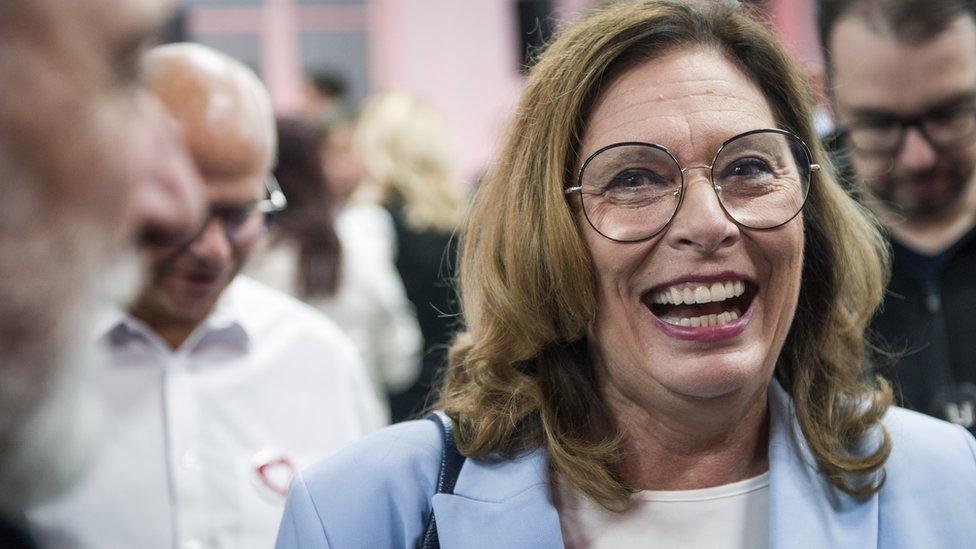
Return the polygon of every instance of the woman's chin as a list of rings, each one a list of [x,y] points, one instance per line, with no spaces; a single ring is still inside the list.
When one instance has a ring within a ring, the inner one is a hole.
[[[672,373],[671,379],[664,384],[670,391],[684,397],[703,400],[710,399],[721,399],[751,392],[750,389],[767,384],[770,375],[757,358],[744,356],[739,353],[710,357],[700,357],[685,363],[693,366]]]

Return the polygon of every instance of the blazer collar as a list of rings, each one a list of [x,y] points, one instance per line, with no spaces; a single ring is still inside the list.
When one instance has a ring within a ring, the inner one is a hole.
[[[551,500],[547,453],[541,448],[516,459],[494,463],[469,459],[465,462],[457,481],[454,494],[435,494],[432,501],[441,546],[447,549],[456,547],[475,548],[563,548],[559,516]]]
[[[436,494],[432,501],[442,547],[562,548],[563,544],[559,516],[551,500],[547,453],[541,448],[517,459],[493,463],[468,459],[462,469],[453,495]],[[877,547],[878,499],[876,494],[864,499],[857,499],[836,489],[817,471],[815,460],[803,437],[793,437],[801,432],[793,414],[792,403],[784,389],[774,379],[769,388],[770,426],[769,460],[770,466],[770,547],[777,549],[820,547]]]
[[[770,424],[769,462],[770,469],[770,547],[777,549],[820,547],[854,547],[863,548],[878,547],[879,504],[877,493],[865,498],[856,498],[837,489],[818,473],[815,459],[801,432],[794,414],[792,400],[775,379],[769,388]]]

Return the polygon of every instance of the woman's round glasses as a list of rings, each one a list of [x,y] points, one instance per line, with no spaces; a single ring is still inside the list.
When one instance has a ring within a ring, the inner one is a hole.
[[[730,138],[719,149],[710,165],[682,167],[665,146],[640,142],[615,143],[602,148],[588,157],[580,169],[576,186],[564,190],[566,194],[579,193],[584,214],[589,224],[604,237],[618,242],[637,242],[653,237],[664,229],[677,213],[685,193],[684,173],[691,169],[709,169],[712,186],[724,211],[735,222],[747,228],[762,230],[776,228],[792,220],[801,210],[808,194],[812,171],[819,170],[819,165],[812,164],[809,149],[801,139],[786,130],[762,129],[747,132]]]

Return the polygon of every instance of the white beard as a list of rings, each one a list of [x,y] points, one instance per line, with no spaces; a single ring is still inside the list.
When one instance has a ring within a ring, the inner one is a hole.
[[[93,222],[84,227],[74,226],[57,230],[58,220],[50,217],[47,226],[16,227],[21,218],[15,214],[0,223],[0,346],[0,512],[15,512],[53,497],[69,487],[85,469],[100,441],[101,415],[95,384],[104,362],[98,356],[91,331],[98,305],[114,299],[130,299],[138,291],[141,273],[134,253],[121,260],[112,259],[111,229]],[[28,192],[12,190],[7,204],[14,211],[38,211]]]
[[[59,367],[47,386],[39,389],[45,393],[19,426],[10,451],[2,455],[2,474],[0,478],[0,507],[9,510],[21,510],[48,500],[70,487],[87,467],[101,436],[101,412],[91,378],[98,361],[89,353],[76,354],[76,361]]]

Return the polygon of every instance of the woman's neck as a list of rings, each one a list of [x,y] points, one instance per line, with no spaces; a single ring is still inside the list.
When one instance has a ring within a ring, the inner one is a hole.
[[[723,485],[761,474],[768,469],[768,420],[766,386],[749,394],[731,394],[712,399],[684,398],[680,397],[658,400],[652,406],[645,402],[639,403],[616,390],[612,385],[604,387],[604,397],[609,412],[622,436],[622,460],[620,472],[625,483],[637,490],[684,490]]]

